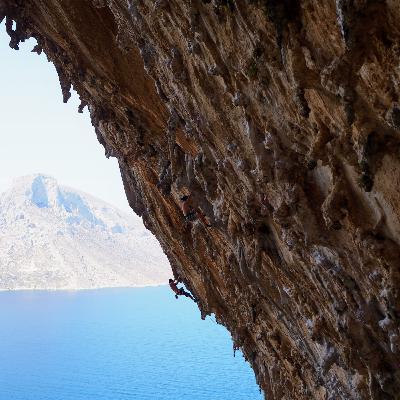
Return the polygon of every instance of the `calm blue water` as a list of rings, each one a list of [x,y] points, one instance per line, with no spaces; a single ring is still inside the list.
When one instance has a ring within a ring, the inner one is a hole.
[[[107,289],[73,292],[0,292],[0,400],[106,400],[133,399],[172,400],[180,399],[193,400],[262,400],[251,369],[240,354],[233,357],[231,340],[227,331],[209,318],[203,322],[196,307],[189,299],[183,298],[176,300],[168,287],[125,289]]]

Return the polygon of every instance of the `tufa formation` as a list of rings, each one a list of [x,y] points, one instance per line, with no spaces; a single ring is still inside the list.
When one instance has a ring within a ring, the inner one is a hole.
[[[33,52],[44,52],[58,72],[64,103],[69,99],[72,85],[82,100],[79,112],[88,105],[94,129],[108,156],[117,157],[129,204],[159,240],[171,264],[175,277],[181,279],[196,297],[203,318],[211,312],[232,334],[234,348],[241,348],[268,400],[279,399],[399,399],[400,386],[400,188],[400,2],[391,0],[0,0],[0,20],[4,19],[12,48],[17,49],[20,42],[32,36],[38,40]],[[185,220],[180,209],[180,197],[188,194],[212,226]]]

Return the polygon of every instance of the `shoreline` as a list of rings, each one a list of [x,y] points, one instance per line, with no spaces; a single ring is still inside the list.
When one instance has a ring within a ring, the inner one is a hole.
[[[168,286],[168,284],[154,284],[150,285],[145,285],[123,286],[104,286],[88,288],[30,288],[26,288],[4,289],[0,288],[0,294],[4,293],[25,292],[75,292],[90,291],[108,289],[137,289],[141,288],[160,287]]]

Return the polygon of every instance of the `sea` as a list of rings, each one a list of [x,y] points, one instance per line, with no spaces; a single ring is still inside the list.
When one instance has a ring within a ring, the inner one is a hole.
[[[129,399],[146,400],[259,400],[264,399],[256,384],[253,372],[239,351],[234,358],[231,338],[225,328],[217,324],[212,316],[201,320],[199,311],[191,299],[180,297],[177,301],[168,287],[148,287],[144,288],[126,288],[71,291],[28,291],[0,292],[0,400],[122,400]]]

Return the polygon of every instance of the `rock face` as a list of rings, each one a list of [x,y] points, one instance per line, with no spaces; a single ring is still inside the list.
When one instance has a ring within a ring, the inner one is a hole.
[[[89,289],[103,287],[121,287],[144,286],[166,284],[170,273],[167,260],[155,238],[146,230],[138,217],[127,214],[104,202],[85,193],[59,185],[55,179],[41,174],[19,178],[10,189],[0,195],[0,290],[37,289]]]
[[[268,399],[397,399],[400,388],[399,322],[400,314],[400,194],[400,105],[399,101],[400,3],[394,0],[252,0],[165,0],[0,0],[0,18],[5,17],[11,47],[18,49],[18,43],[31,35],[37,39],[36,53],[44,51],[59,73],[64,102],[68,100],[71,83],[80,94],[83,107],[88,105],[97,135],[107,154],[118,158],[130,206],[159,239],[173,269],[198,298],[202,316],[211,313],[231,331],[235,347],[242,347]],[[199,221],[186,223],[179,208],[179,196],[189,193],[214,226],[206,229]]]

